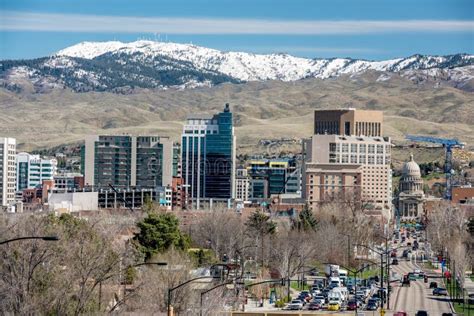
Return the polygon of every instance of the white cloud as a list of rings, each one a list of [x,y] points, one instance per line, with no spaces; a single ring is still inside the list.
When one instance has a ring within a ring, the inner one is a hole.
[[[42,31],[65,32],[94,32],[146,33],[189,34],[276,34],[313,35],[336,34],[363,34],[401,32],[474,32],[474,21],[466,20],[381,20],[377,21],[361,20],[325,20],[303,21],[251,19],[237,19],[161,17],[132,17],[110,16],[40,13],[31,13],[12,11],[4,11],[0,20],[0,31]]]

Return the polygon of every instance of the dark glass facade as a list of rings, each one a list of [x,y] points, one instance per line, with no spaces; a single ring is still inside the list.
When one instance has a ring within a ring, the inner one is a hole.
[[[185,130],[182,139],[181,149],[182,159],[182,175],[188,191],[189,196],[195,198],[232,198],[234,159],[234,152],[233,117],[227,104],[224,111],[208,118],[188,119],[188,124],[189,130]]]

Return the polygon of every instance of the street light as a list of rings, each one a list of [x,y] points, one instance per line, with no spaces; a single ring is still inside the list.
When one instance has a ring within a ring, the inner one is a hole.
[[[9,243],[15,241],[23,240],[27,240],[40,239],[46,241],[58,241],[59,239],[59,237],[55,236],[30,236],[26,237],[19,237],[8,240],[7,240],[0,242],[0,245]]]
[[[220,277],[206,276],[202,276],[204,277],[197,277],[186,281],[172,288],[168,288],[167,308],[167,314],[168,316],[172,316],[171,307],[171,295],[173,291],[181,287],[197,280],[204,279],[220,279]]]
[[[379,254],[380,256],[380,278],[381,276],[380,284],[380,288],[383,288],[383,255],[385,254],[384,252],[380,252],[366,245],[358,244],[355,246],[360,247],[358,246],[363,247],[368,249],[375,253]],[[382,309],[384,304],[384,299],[382,299]],[[387,306],[389,306],[389,301],[386,302],[388,302]],[[389,299],[389,292],[387,296]],[[388,287],[387,288],[388,290]]]
[[[165,266],[169,264],[166,262],[142,262],[144,263],[140,263],[133,265],[128,265],[126,269],[124,271],[128,270],[128,269],[146,265],[152,265]],[[116,276],[116,273],[115,275],[111,275],[99,281],[99,311],[101,310],[102,292],[102,283],[112,277]],[[125,302],[126,288],[126,284],[125,280],[123,280],[124,290],[123,296],[123,300],[122,302],[118,302],[112,307],[110,311],[113,311],[116,307]],[[121,274],[122,269],[120,267],[120,279],[122,279]]]

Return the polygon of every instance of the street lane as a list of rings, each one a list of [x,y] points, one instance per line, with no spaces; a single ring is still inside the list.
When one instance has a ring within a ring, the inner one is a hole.
[[[408,313],[408,315],[414,315],[419,310],[426,310],[431,315],[439,316],[444,312],[451,312],[447,297],[437,297],[432,295],[432,289],[429,289],[429,282],[434,281],[438,282],[439,286],[442,286],[440,278],[430,278],[427,284],[421,279],[416,281],[412,281],[410,287],[402,287],[401,284],[393,284],[393,293],[391,297],[394,303],[387,314],[390,315],[398,311],[404,311]],[[411,262],[400,258],[398,266],[392,266],[391,270],[403,275],[413,271],[415,269],[420,267]]]

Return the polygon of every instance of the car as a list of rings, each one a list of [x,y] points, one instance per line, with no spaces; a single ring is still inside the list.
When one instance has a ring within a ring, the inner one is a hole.
[[[396,258],[392,260],[391,265],[398,265],[398,258],[397,260]]]
[[[410,280],[407,276],[407,278],[404,278],[402,282],[402,285],[403,287],[406,286],[410,287]]]
[[[445,312],[444,314],[443,312],[441,316],[454,316],[454,314]]]
[[[409,250],[405,249],[402,254],[403,259],[404,258],[407,258],[409,253]]]
[[[397,253],[395,249],[394,251],[391,252],[390,257],[392,258],[396,258],[397,257]]]
[[[424,310],[418,310],[416,314],[414,315],[417,316],[428,316],[428,312]]]
[[[378,309],[378,305],[375,301],[369,300],[368,304],[367,302],[366,310],[372,311],[376,311]]]
[[[347,304],[347,309],[350,310],[356,310],[358,307],[357,301],[355,300],[350,300]]]
[[[373,295],[372,300],[376,302],[377,306],[381,306],[382,302],[382,299],[379,297],[374,297]]]
[[[411,242],[407,242],[407,247],[413,246],[412,245],[412,243]]]
[[[448,294],[446,289],[444,288],[440,288],[438,287],[433,290],[433,295],[440,296],[447,296]]]
[[[330,311],[339,311],[340,309],[340,304],[336,302],[330,302],[328,305],[327,309]]]
[[[405,312],[403,311],[399,311],[393,314],[395,315],[392,316],[407,316],[409,315]]]
[[[311,302],[308,307],[308,310],[320,310],[322,308],[321,304],[320,304],[316,302]]]
[[[302,310],[303,308],[303,302],[300,300],[292,300],[290,304],[288,304],[287,309],[290,310]]]

